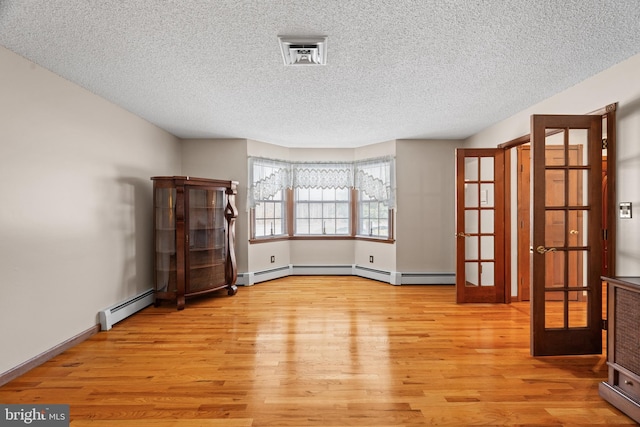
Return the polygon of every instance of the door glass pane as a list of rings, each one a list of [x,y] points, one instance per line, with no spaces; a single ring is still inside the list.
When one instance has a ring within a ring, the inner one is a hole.
[[[576,328],[579,327],[588,327],[587,311],[588,297],[587,292],[573,292],[578,296],[575,298],[571,298],[568,303],[569,305],[569,313],[568,326]]]
[[[588,165],[588,129],[571,129],[569,132],[569,141],[570,151],[568,164],[571,166]]]
[[[564,130],[559,130],[559,132],[545,138],[545,165],[562,166],[566,165],[566,157],[564,147]],[[554,129],[550,129],[547,131],[557,132],[558,130]]]
[[[494,181],[494,157],[482,157],[480,160],[480,181]]]
[[[494,184],[483,183],[480,187],[480,205],[483,207],[494,207]]]
[[[481,265],[480,286],[495,286],[494,267],[494,262],[482,262]]]
[[[587,287],[586,281],[587,273],[585,270],[588,258],[588,251],[567,251],[568,269],[569,274],[568,281],[569,279],[568,286],[573,287]]]
[[[564,328],[565,324],[564,310],[565,308],[565,292],[546,292],[545,297],[545,328],[547,329]]]
[[[477,157],[468,157],[463,161],[465,162],[464,179],[466,181],[478,181],[479,177],[479,162]]]
[[[565,240],[565,211],[561,210],[548,211],[545,212],[546,225],[545,234],[545,245],[547,248],[556,247],[563,247]]]
[[[568,211],[568,225],[569,229],[568,233],[568,246],[582,246],[586,244],[584,237],[586,232],[586,226],[588,219],[588,211]]]
[[[545,288],[563,288],[565,285],[565,253],[561,251],[551,251],[544,254],[546,266],[545,281]]]
[[[589,204],[588,195],[588,171],[584,170],[568,170],[569,201],[569,205],[574,206],[586,206]]]
[[[478,269],[479,264],[476,262],[465,262],[465,277],[466,281],[465,286],[479,286],[479,267]]]
[[[545,199],[545,205],[548,207],[561,207],[565,206],[565,170],[546,170],[545,173],[546,184]]]
[[[479,205],[478,184],[471,184],[465,183],[465,207],[478,207]]]
[[[156,247],[156,290],[161,291],[175,291],[177,287],[176,264],[176,221],[175,216],[176,196],[176,192],[175,188],[157,188],[155,192],[155,210],[156,218],[155,225]]]
[[[480,227],[481,233],[494,233],[494,211],[491,209],[484,209],[480,211],[481,225]]]
[[[471,234],[478,234],[478,210],[465,210],[465,228],[464,232]]]
[[[481,236],[480,240],[481,244],[481,259],[490,260],[495,259],[494,252],[494,236]]]
[[[465,237],[465,260],[476,260],[479,258],[478,243],[478,236],[471,236],[469,237]]]

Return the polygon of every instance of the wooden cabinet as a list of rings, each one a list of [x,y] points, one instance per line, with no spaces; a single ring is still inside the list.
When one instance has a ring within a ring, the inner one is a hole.
[[[236,261],[234,249],[235,231],[237,182],[180,176],[152,177],[154,188],[153,202],[154,206],[155,272],[155,302],[156,306],[163,300],[175,301],[179,310],[185,307],[185,298],[224,289],[231,295],[235,295],[237,288],[235,284],[237,277]]]
[[[602,277],[607,283],[607,350],[608,380],[599,385],[599,395],[640,424],[640,277]]]

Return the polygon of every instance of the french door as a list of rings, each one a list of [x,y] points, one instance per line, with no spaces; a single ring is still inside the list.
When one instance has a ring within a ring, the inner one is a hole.
[[[531,269],[531,352],[533,356],[580,354],[598,354],[602,352],[602,285],[601,281],[602,255],[602,115],[533,115],[531,139],[533,152],[532,177],[533,224],[531,241],[533,250]]]
[[[456,154],[456,268],[457,303],[505,303],[507,298],[505,275],[505,223],[504,206],[505,194],[504,149],[457,149]]]

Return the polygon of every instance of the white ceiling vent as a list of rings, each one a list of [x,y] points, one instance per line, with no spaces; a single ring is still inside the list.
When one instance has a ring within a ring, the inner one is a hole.
[[[278,36],[282,54],[285,65],[325,65],[327,56],[327,37],[306,37]]]

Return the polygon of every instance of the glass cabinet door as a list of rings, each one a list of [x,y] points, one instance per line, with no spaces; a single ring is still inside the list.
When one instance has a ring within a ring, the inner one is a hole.
[[[156,256],[155,290],[162,292],[175,292],[177,288],[176,265],[176,219],[175,215],[176,201],[176,188],[156,188],[155,193],[155,234]]]
[[[224,210],[225,206],[225,191],[219,189],[189,188],[187,192],[188,196],[188,266],[189,276],[187,280],[187,292],[196,292],[202,289],[207,289],[214,285],[220,285],[225,283],[226,236]]]

